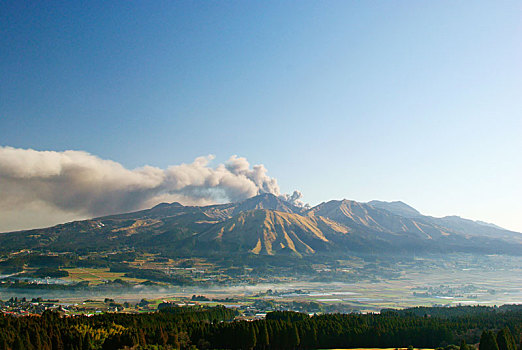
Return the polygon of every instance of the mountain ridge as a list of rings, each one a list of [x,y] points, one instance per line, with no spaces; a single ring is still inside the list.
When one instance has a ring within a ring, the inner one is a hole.
[[[400,201],[392,202],[374,201],[363,203],[345,199],[323,202],[311,208],[298,207],[272,194],[262,194],[239,202],[201,206],[185,206],[179,203],[161,203],[149,209],[62,224],[47,228],[5,233],[0,233],[0,249],[5,252],[26,249],[66,251],[123,249],[141,249],[167,252],[172,255],[178,254],[193,255],[220,254],[285,255],[307,256],[319,254],[335,254],[339,255],[378,250],[384,253],[398,253],[411,250],[480,252],[485,253],[517,253],[517,249],[522,250],[522,234],[456,217],[435,218],[423,215],[415,209]]]

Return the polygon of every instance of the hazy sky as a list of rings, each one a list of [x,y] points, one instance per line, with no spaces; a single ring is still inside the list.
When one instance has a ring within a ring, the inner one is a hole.
[[[0,166],[0,190],[19,206],[0,205],[5,223],[0,229],[37,225],[27,220],[24,209],[33,217],[46,216],[30,197],[17,195],[18,191],[39,191],[39,183],[12,182],[12,165],[21,179],[29,179],[20,169],[30,169],[33,178],[42,165],[24,164],[34,157],[22,150],[53,151],[49,159],[63,159],[63,150],[77,150],[78,159],[87,159],[99,169],[115,169],[123,175],[141,179],[144,171],[131,171],[149,164],[150,173],[170,180],[169,165],[200,166],[193,163],[195,158],[213,153],[217,158],[197,169],[211,178],[228,179],[254,175],[260,168],[231,169],[229,158],[234,154],[267,168],[267,184],[275,177],[283,194],[299,189],[310,204],[341,198],[360,200],[402,200],[429,216],[455,215],[492,222],[522,232],[522,1],[137,1],[41,2],[1,1],[0,6],[0,146],[8,150]],[[228,197],[236,195],[237,186],[224,180],[217,185]],[[78,217],[75,213],[60,216],[66,205],[53,203],[57,221]],[[60,196],[74,196],[65,187],[57,187]],[[158,182],[150,188],[178,188]],[[49,200],[47,191],[38,201]],[[266,184],[256,177],[256,187]],[[115,161],[109,167],[102,159]]]

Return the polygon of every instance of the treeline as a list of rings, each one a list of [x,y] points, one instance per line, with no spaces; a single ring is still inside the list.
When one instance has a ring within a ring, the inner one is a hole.
[[[522,306],[505,309],[488,308],[480,312],[470,308],[467,314],[458,309],[453,316],[440,317],[403,312],[385,312],[381,314],[327,314],[310,317],[306,314],[286,311],[268,313],[265,320],[249,321],[232,321],[237,312],[223,307],[208,308],[194,307],[189,308],[163,307],[159,312],[144,314],[107,314],[88,317],[61,317],[49,311],[41,317],[22,317],[0,316],[0,349],[118,349],[129,347],[168,349],[305,349],[328,348],[392,348],[412,346],[424,348],[445,347],[452,350],[451,344],[460,344],[463,350],[472,349],[466,345],[481,342],[480,350],[516,350],[521,340],[522,326]]]
[[[151,269],[145,269],[135,268],[123,263],[117,264],[111,264],[110,269],[111,272],[123,272],[125,277],[134,278],[145,279],[153,281],[165,282],[170,284],[177,285],[181,285],[190,284],[193,280],[190,278],[185,276],[173,275],[169,275],[162,271]]]
[[[385,309],[381,310],[381,313],[394,313],[398,315],[433,316],[444,318],[462,316],[468,316],[487,313],[502,313],[508,311],[521,311],[522,305],[510,304],[497,307],[484,306],[478,305],[472,305],[449,307],[415,307],[404,309]]]
[[[134,261],[140,254],[136,252],[120,252],[118,253],[108,254],[105,256],[89,256],[82,258],[77,254],[73,253],[53,254],[37,253],[23,254],[19,254],[0,261],[0,272],[7,273],[14,273],[22,271],[25,266],[35,268],[56,268],[54,269],[79,267],[92,268],[116,268],[127,265],[122,264],[123,261]]]
[[[195,335],[202,326],[233,320],[237,312],[221,306],[212,308],[180,308],[164,309],[156,313],[133,314],[115,313],[110,313],[94,316],[61,317],[57,312],[47,311],[41,316],[17,317],[0,314],[0,349],[18,350],[25,349],[31,350],[42,349],[46,350],[65,349],[77,350],[98,349],[119,349],[127,347],[157,345],[164,349],[172,348],[177,349],[189,349],[192,343],[190,335]]]

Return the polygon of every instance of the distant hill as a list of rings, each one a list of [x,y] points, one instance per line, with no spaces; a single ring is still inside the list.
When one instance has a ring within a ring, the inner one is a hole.
[[[271,194],[262,194],[240,202],[206,206],[185,206],[179,203],[163,203],[146,210],[73,222],[47,228],[5,233],[0,233],[0,252],[10,252],[26,249],[49,251],[108,251],[131,248],[164,253],[170,255],[194,256],[243,254],[260,256],[265,255],[320,256],[326,254],[340,256],[369,251],[385,254],[400,254],[409,251],[497,253],[522,254],[522,234],[454,216],[441,218],[425,216],[405,203],[374,201],[363,203],[347,200],[332,200],[307,209],[293,205]]]
[[[465,235],[476,236],[481,236],[493,238],[501,238],[522,243],[522,234],[507,230],[499,226],[481,221],[475,221],[462,218],[458,216],[449,216],[438,218],[423,215],[418,211],[410,206],[400,201],[394,202],[372,201],[367,203],[374,207],[386,210],[397,215],[414,219],[424,224],[433,225],[447,229],[448,232],[453,232]]]

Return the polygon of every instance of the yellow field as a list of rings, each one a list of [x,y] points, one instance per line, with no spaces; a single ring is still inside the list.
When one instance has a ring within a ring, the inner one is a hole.
[[[116,279],[121,279],[128,282],[140,283],[146,280],[142,279],[124,277],[124,273],[118,272],[110,272],[108,268],[103,269],[87,268],[74,268],[70,269],[65,269],[70,275],[65,279],[76,282],[87,281],[92,285],[101,284],[107,281],[112,281]]]

